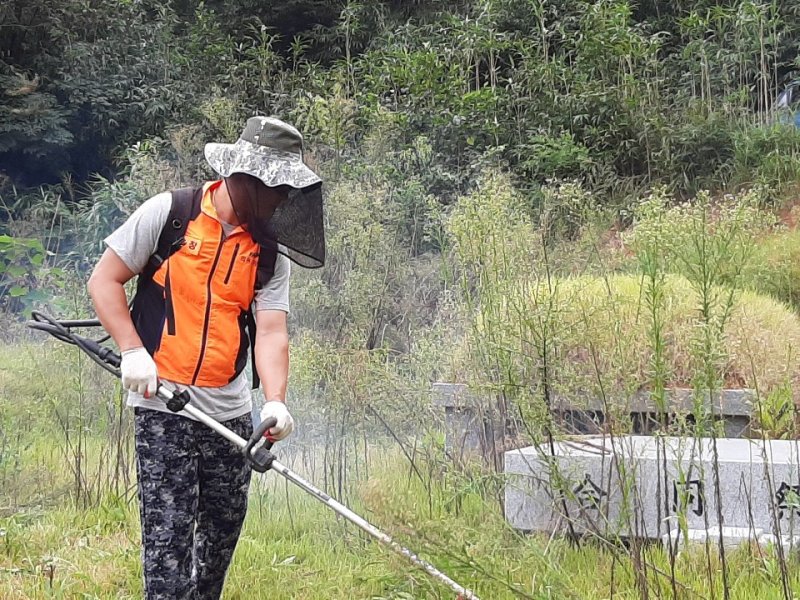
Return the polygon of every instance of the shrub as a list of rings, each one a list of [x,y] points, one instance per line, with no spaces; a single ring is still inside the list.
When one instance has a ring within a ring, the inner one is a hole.
[[[734,159],[734,182],[743,183],[762,182],[777,186],[793,182],[800,178],[800,130],[792,125],[776,123],[766,127],[751,126],[736,133],[733,139]]]
[[[772,233],[759,241],[754,250],[753,259],[742,272],[742,285],[750,289],[768,294],[780,301],[789,304],[796,310],[800,309],[800,231],[787,229]]]

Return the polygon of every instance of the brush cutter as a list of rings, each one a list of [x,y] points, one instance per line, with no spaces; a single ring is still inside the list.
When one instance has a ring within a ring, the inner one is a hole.
[[[156,393],[172,412],[188,414],[209,427],[240,448],[251,467],[258,472],[274,471],[316,498],[328,507],[425,571],[431,576],[459,594],[458,600],[480,600],[473,592],[457,583],[432,565],[395,541],[388,535],[280,463],[270,451],[273,444],[264,437],[266,432],[277,423],[275,419],[267,419],[257,426],[249,440],[244,439],[214,419],[188,403],[189,396],[186,390],[174,392],[160,384]],[[120,378],[121,356],[103,344],[110,336],[95,340],[74,333],[71,329],[101,326],[99,320],[57,320],[40,312],[34,311],[28,327],[49,333],[60,340],[79,347],[104,369]]]

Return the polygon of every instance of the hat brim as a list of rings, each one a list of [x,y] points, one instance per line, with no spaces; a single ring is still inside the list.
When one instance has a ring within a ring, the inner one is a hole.
[[[301,155],[281,151],[251,143],[240,139],[235,144],[212,143],[206,144],[204,151],[205,157],[212,169],[222,176],[227,177],[234,173],[243,173],[256,177],[269,187],[286,185],[299,190],[321,182],[321,178],[304,164]]]

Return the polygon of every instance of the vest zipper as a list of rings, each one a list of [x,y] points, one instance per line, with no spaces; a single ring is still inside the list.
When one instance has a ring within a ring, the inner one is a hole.
[[[205,313],[200,352],[197,365],[193,376],[191,385],[195,385],[202,365],[207,344],[208,332],[212,299],[211,286],[214,274],[219,261],[224,241],[224,238],[221,234],[216,254],[209,273],[206,286],[207,294],[206,308]]]
[[[238,253],[240,246],[238,242],[234,249],[233,255],[227,272],[224,280],[224,284],[227,285],[230,279],[232,272]]]

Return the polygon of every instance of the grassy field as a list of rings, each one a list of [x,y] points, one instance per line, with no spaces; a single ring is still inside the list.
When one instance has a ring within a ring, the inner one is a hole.
[[[75,598],[140,598],[142,593],[138,517],[131,466],[129,413],[119,410],[119,392],[112,378],[80,361],[75,350],[52,345],[14,343],[0,347],[0,422],[2,429],[0,464],[0,599]],[[436,443],[421,438],[415,472],[396,445],[386,441],[370,444],[367,462],[362,455],[357,475],[352,456],[346,480],[329,476],[342,464],[324,463],[325,448],[316,443],[291,442],[275,449],[281,461],[326,490],[483,599],[524,599],[640,598],[646,586],[650,597],[723,598],[721,570],[713,551],[709,559],[703,548],[684,550],[676,559],[673,576],[667,554],[655,543],[638,553],[638,584],[630,547],[591,538],[574,545],[563,539],[521,534],[506,525],[498,498],[503,479],[475,468],[469,473],[449,467]],[[454,593],[376,542],[276,474],[270,473],[255,479],[248,516],[226,584],[225,598],[304,599],[308,598],[369,599],[455,598]],[[769,549],[741,548],[728,557],[730,599],[783,598],[778,561]],[[795,595],[800,595],[800,560],[790,556],[788,570]]]
[[[576,547],[562,540],[549,540],[536,536],[519,536],[505,527],[498,511],[476,497],[464,496],[458,515],[447,502],[439,489],[430,514],[424,492],[412,483],[393,477],[389,471],[363,484],[355,505],[365,515],[483,598],[640,598],[624,549],[587,541]],[[288,489],[272,475],[255,486],[245,527],[227,581],[225,598],[362,598],[366,599],[453,598],[455,594],[368,539],[310,498]],[[0,518],[0,597],[9,599],[50,598],[141,598],[137,513],[135,504],[111,496],[91,510],[66,506],[24,511]],[[767,552],[762,555],[755,549],[743,549],[730,556],[731,599],[782,598],[776,560]],[[682,554],[677,561],[676,583],[680,598],[722,598],[718,565],[712,561],[716,590],[707,586],[708,565],[702,550]],[[658,546],[651,546],[645,554],[649,567],[649,587],[653,597],[673,597],[667,558]],[[793,589],[800,590],[797,561],[789,562]]]

